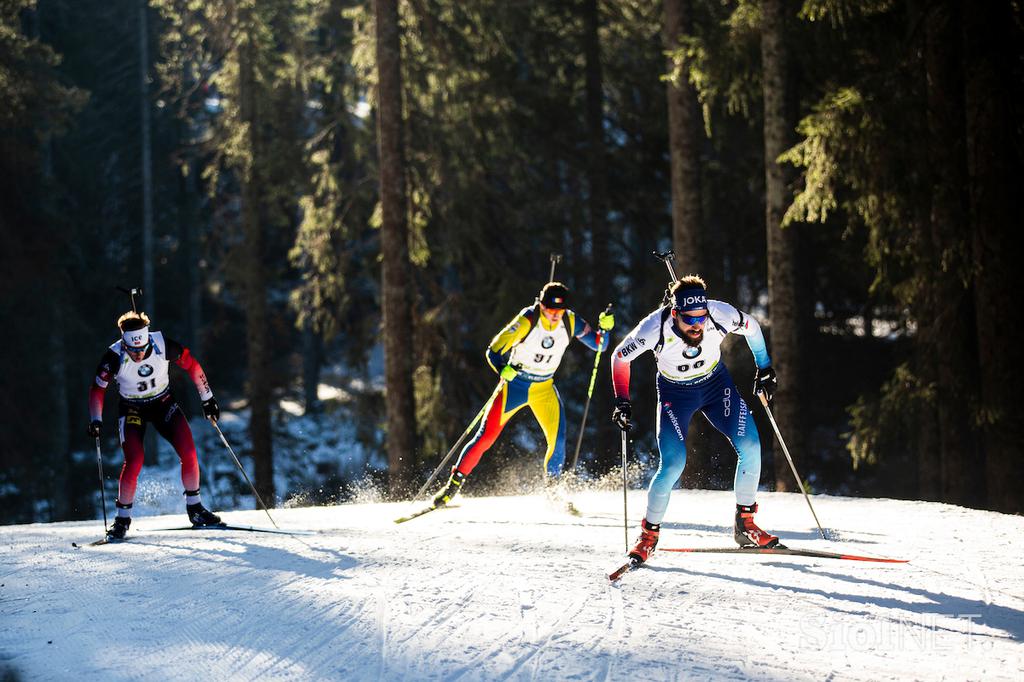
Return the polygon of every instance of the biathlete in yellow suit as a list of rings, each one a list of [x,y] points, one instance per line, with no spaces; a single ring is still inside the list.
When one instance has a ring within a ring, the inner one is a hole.
[[[524,407],[529,406],[540,425],[546,439],[545,468],[548,476],[557,477],[561,473],[565,457],[565,415],[559,394],[553,383],[553,377],[572,338],[576,338],[596,352],[605,350],[609,344],[608,331],[614,327],[614,317],[610,314],[600,314],[599,330],[595,330],[585,321],[568,308],[569,290],[563,283],[549,282],[541,291],[535,304],[520,311],[514,319],[493,338],[485,354],[488,364],[506,382],[489,407],[475,436],[463,449],[447,483],[434,497],[435,506],[444,506],[459,492],[465,480],[511,418]]]

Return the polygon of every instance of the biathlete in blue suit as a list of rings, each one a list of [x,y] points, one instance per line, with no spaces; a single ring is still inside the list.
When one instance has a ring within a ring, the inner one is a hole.
[[[777,383],[759,323],[747,314],[724,302],[707,299],[705,282],[694,274],[675,282],[671,290],[672,303],[654,311],[641,321],[617,347],[612,357],[612,374],[616,405],[611,419],[624,431],[632,428],[629,389],[630,363],[645,351],[654,351],[658,367],[657,386],[659,408],[656,427],[661,464],[650,485],[646,513],[641,525],[641,535],[630,555],[644,563],[654,551],[673,487],[683,471],[686,460],[686,440],[691,417],[699,411],[728,438],[738,455],[734,484],[736,507],[734,538],[742,546],[772,547],[779,543],[777,537],[759,528],[754,522],[757,505],[755,499],[760,476],[762,452],[757,428],[747,405],[737,389],[722,359],[720,346],[729,333],[743,334],[753,354],[757,369],[754,391],[770,400]]]
[[[612,314],[600,314],[598,330],[592,329],[588,323],[568,308],[570,290],[559,282],[550,282],[542,289],[534,305],[523,309],[492,340],[485,354],[490,368],[499,374],[505,384],[488,409],[476,434],[462,451],[447,483],[434,497],[435,506],[444,506],[458,493],[467,477],[513,416],[524,407],[529,406],[540,425],[547,443],[544,460],[547,476],[554,477],[560,476],[565,458],[565,418],[561,399],[553,383],[553,377],[571,340],[576,338],[595,351],[603,351],[610,345],[607,332],[615,326]]]

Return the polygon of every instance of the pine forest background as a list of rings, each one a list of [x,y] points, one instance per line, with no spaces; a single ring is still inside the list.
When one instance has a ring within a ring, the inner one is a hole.
[[[702,273],[713,297],[731,302],[762,320],[780,382],[775,414],[812,491],[934,500],[1017,513],[1024,476],[1017,374],[1022,311],[1018,273],[1024,180],[1024,11],[1020,2],[937,0],[530,0],[222,0],[0,0],[0,320],[5,328],[0,386],[0,520],[8,523],[97,517],[96,455],[86,434],[86,388],[129,300],[114,287],[140,286],[155,328],[188,344],[205,368],[224,410],[246,415],[235,444],[262,494],[276,503],[338,503],[370,487],[397,499],[419,486],[479,408],[497,379],[482,360],[486,343],[547,281],[552,251],[565,255],[556,275],[573,289],[575,311],[593,323],[609,301],[617,314],[613,343],[660,303],[668,272],[650,253],[673,248],[680,271]],[[540,471],[538,428],[522,416],[474,473],[475,492]],[[583,441],[581,474],[594,479],[613,471],[619,461],[605,355]],[[729,488],[734,458],[727,442],[698,417],[683,486]],[[648,471],[655,465],[653,364],[647,355],[634,370],[635,459]],[[555,379],[567,408],[569,457],[576,440],[594,356],[575,344]],[[754,366],[745,343],[727,345],[728,364],[748,402]],[[773,489],[795,489],[784,460],[768,445],[761,483]],[[116,398],[107,394],[104,443],[111,486],[117,473]],[[187,380],[172,384],[200,437],[199,402]],[[208,482],[223,454],[211,440],[199,453]],[[344,443],[324,437],[338,423],[351,427]],[[755,406],[763,443],[772,429]],[[174,457],[151,444],[146,458]],[[296,436],[296,422],[315,435]]]

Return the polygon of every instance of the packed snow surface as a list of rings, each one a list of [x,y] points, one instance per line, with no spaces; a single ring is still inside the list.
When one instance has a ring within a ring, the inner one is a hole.
[[[816,510],[832,539],[820,540],[802,495],[761,493],[758,521],[792,546],[911,560],[906,565],[775,556],[657,553],[646,566],[610,585],[605,575],[623,561],[622,493],[589,490],[572,496],[581,516],[569,515],[562,500],[542,495],[465,499],[457,505],[396,526],[393,519],[415,508],[408,504],[359,504],[273,511],[281,527],[316,531],[312,536],[287,536],[233,531],[159,532],[154,529],[181,525],[185,515],[135,518],[127,544],[74,548],[101,535],[100,522],[0,527],[0,673],[30,679],[367,680],[526,680],[729,679],[799,680],[1024,679],[1024,518],[931,503],[815,496]],[[732,493],[676,490],[663,527],[660,547],[732,546]],[[224,513],[229,523],[270,526],[262,511]],[[643,511],[644,491],[630,491],[630,541]]]

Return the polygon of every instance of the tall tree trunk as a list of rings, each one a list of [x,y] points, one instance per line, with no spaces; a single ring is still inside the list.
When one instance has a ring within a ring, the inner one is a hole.
[[[382,212],[381,242],[382,260],[383,323],[387,417],[387,446],[389,470],[389,491],[394,497],[408,492],[415,454],[415,413],[412,377],[412,354],[409,347],[413,333],[409,299],[411,292],[409,285],[408,235],[402,112],[402,86],[398,0],[374,0],[376,23],[376,50],[378,74],[378,141],[380,172],[380,197]]]
[[[610,228],[608,222],[608,194],[609,190],[607,154],[604,130],[604,82],[600,40],[600,9],[598,0],[583,0],[586,110],[586,118],[588,138],[587,172],[589,196],[588,201],[591,240],[590,295],[586,297],[596,307],[580,312],[596,328],[598,314],[609,303],[614,303],[611,287],[613,273],[609,259]],[[588,418],[595,436],[588,444],[591,448],[598,444],[615,442],[614,425],[607,419],[592,417],[611,413],[611,395],[606,391],[594,390]],[[577,287],[582,288],[584,278],[577,279]],[[583,363],[589,368],[593,363]],[[595,386],[601,385],[597,379]]]
[[[915,461],[917,500],[940,501],[944,499],[943,485],[947,474],[942,449],[941,427],[938,407],[929,403],[923,405],[917,423],[917,453]],[[938,372],[930,357],[922,357],[916,366],[917,375],[923,383],[938,382]],[[931,343],[920,343],[918,352],[926,355]],[[898,490],[893,490],[890,494],[898,495],[903,494]],[[912,486],[906,485],[902,489],[908,492]],[[919,332],[925,331],[919,326]]]
[[[671,180],[672,240],[679,277],[689,273],[700,273],[710,280],[718,278],[704,272],[705,259],[700,232],[702,215],[701,205],[700,142],[703,131],[702,117],[696,91],[690,82],[684,65],[677,78],[666,83]],[[698,418],[690,426],[686,469],[682,477],[683,485],[689,487],[702,487],[708,484],[711,445],[708,441],[709,427],[706,420]],[[693,3],[689,0],[665,0],[662,35],[663,46],[666,51],[673,51],[681,47],[681,39],[693,30]],[[676,69],[676,61],[670,57],[666,61],[667,73],[672,74]]]
[[[148,71],[149,67],[148,0],[138,0],[138,33],[140,132],[140,164],[142,192],[142,249],[143,283],[142,281],[144,308],[152,320],[156,320],[156,300],[154,265],[154,235],[152,189],[152,161],[151,124]],[[159,461],[160,441],[154,429],[149,429],[145,438],[145,460],[147,464],[154,464]]]
[[[569,284],[581,292],[587,288],[588,277],[593,272],[585,257],[586,229],[586,220],[583,207],[584,191],[578,174],[565,162],[556,160],[552,165],[554,179],[563,187],[570,200],[565,202],[564,218],[567,226],[566,247],[568,251],[566,258],[567,262],[562,264],[562,271],[571,273],[572,280]],[[563,273],[563,283],[567,279]]]
[[[62,291],[55,291],[49,296],[52,319],[52,361],[50,365],[52,394],[51,399],[51,412],[52,416],[50,434],[52,439],[49,459],[51,463],[49,480],[51,522],[69,519],[71,511],[69,477],[72,465],[70,453],[71,433],[67,359],[68,353],[66,332],[67,306],[65,294],[71,279],[65,276]],[[48,135],[41,144],[42,176],[46,189],[44,211],[50,215],[56,215],[56,208],[50,204],[51,198],[56,194],[53,169],[53,141]]]
[[[186,263],[187,281],[187,309],[188,341],[193,353],[198,357],[204,357],[202,345],[202,315],[201,304],[202,296],[199,212],[197,206],[199,189],[196,181],[197,165],[193,159],[187,159],[181,169],[180,188],[182,196],[180,209],[181,221],[180,226]]]
[[[608,259],[608,204],[607,200],[608,188],[606,154],[604,134],[603,79],[599,34],[599,13],[598,0],[583,0],[586,112],[587,134],[587,174],[589,195],[588,200],[593,263],[591,293],[596,304],[605,305],[610,295],[610,280],[604,273]]]
[[[685,273],[702,273],[705,265],[700,243],[701,213],[700,142],[703,126],[697,94],[684,69],[675,80],[667,83],[667,95],[669,126],[673,243],[681,275]],[[680,47],[680,39],[692,30],[692,2],[688,0],[665,0],[662,38],[665,50],[673,51]],[[676,65],[670,57],[667,61],[667,73],[674,73]]]
[[[969,231],[963,230],[968,224],[967,167],[964,120],[962,57],[958,35],[960,24],[958,0],[930,4],[926,10],[924,64],[926,72],[929,138],[928,163],[932,176],[929,259],[922,275],[929,290],[927,295],[933,303],[925,313],[931,317],[928,328],[932,331],[924,349],[928,357],[923,361],[935,368],[938,447],[941,500],[957,504],[977,506],[984,502],[984,469],[979,462],[978,435],[972,428],[970,405],[976,401],[978,372],[976,339],[970,334],[949,333],[959,326],[962,319],[974,317],[972,293],[965,284],[970,267]],[[919,482],[932,482],[932,472],[919,472]],[[923,499],[935,499],[930,489],[921,489]]]
[[[989,508],[1010,512],[1021,512],[1020,492],[1024,487],[1024,459],[1021,455],[1022,422],[1015,414],[1017,383],[1006,368],[1018,355],[1019,345],[1017,337],[1024,326],[1024,306],[1020,306],[1018,270],[1022,255],[1015,236],[1024,220],[1018,195],[1022,176],[1021,141],[1012,106],[1024,95],[1010,65],[1020,64],[1020,39],[1009,2],[961,3],[965,73],[965,98],[971,223],[973,230],[974,285],[982,415],[984,420],[985,467]]]
[[[264,179],[260,166],[263,159],[263,147],[261,135],[261,115],[255,75],[255,47],[250,36],[242,46],[239,58],[240,76],[240,117],[246,125],[251,159],[247,177],[243,178],[242,216],[245,239],[243,265],[244,296],[246,313],[246,334],[248,362],[248,395],[251,413],[249,428],[255,475],[254,485],[266,504],[274,506],[275,494],[271,420],[271,376],[269,352],[267,287],[264,258],[265,240],[261,202],[266,193],[262,185]],[[243,25],[253,25],[250,20]]]
[[[320,402],[318,398],[318,387],[320,378],[321,362],[321,344],[320,337],[313,327],[312,321],[307,319],[302,330],[303,356],[303,375],[304,411],[305,415],[316,415],[320,413]]]
[[[801,420],[801,361],[803,346],[798,264],[799,233],[796,226],[782,227],[782,218],[786,210],[788,181],[786,169],[776,160],[793,143],[795,123],[788,109],[788,57],[786,37],[786,19],[789,9],[785,0],[766,0],[762,4],[763,19],[761,41],[763,78],[766,203],[765,212],[768,252],[768,284],[772,363],[779,377],[779,386],[774,403],[774,414],[799,471],[805,442]],[[799,489],[783,457],[774,457],[775,490],[794,490]]]
[[[70,506],[68,477],[72,463],[69,455],[70,431],[67,372],[67,346],[63,323],[65,319],[60,314],[64,306],[58,303],[53,309],[57,323],[53,328],[52,349],[54,353],[51,366],[52,384],[52,394],[51,399],[53,419],[51,425],[52,449],[49,455],[51,476],[49,477],[50,491],[50,521],[60,521],[69,518]]]
[[[152,317],[155,313],[154,249],[152,185],[152,167],[151,122],[149,92],[149,79],[148,0],[139,0],[138,10],[139,69],[141,148],[142,218],[142,241],[143,285],[147,311]]]

